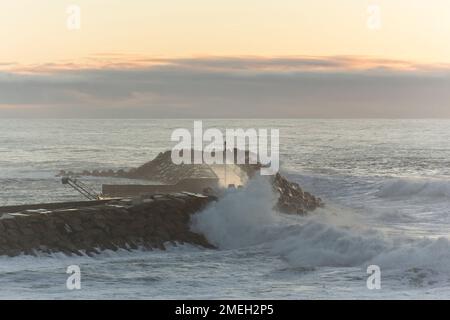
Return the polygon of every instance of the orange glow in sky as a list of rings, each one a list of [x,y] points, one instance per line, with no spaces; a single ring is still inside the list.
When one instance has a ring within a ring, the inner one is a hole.
[[[249,0],[241,1],[181,0],[159,1],[88,0],[54,1],[17,0],[0,2],[0,69],[26,66],[59,63],[74,67],[85,64],[106,64],[105,57],[126,66],[131,60],[134,64],[137,59],[165,59],[202,56],[259,56],[263,57],[284,56],[363,56],[393,60],[410,61],[421,64],[450,63],[450,2],[446,0],[387,0]],[[80,29],[70,30],[66,25],[70,15],[65,11],[71,3],[80,7]],[[367,10],[371,4],[379,7],[379,28],[374,29],[369,26],[374,13]]]

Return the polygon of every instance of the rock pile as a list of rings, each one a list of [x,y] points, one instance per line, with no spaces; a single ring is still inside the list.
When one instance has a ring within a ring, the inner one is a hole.
[[[272,184],[274,191],[278,193],[279,197],[277,203],[276,208],[283,213],[304,215],[308,213],[308,211],[312,211],[319,207],[323,207],[324,204],[320,198],[316,197],[309,193],[302,190],[302,188],[296,183],[290,182],[284,177],[277,173],[273,179]]]
[[[74,175],[104,177],[116,177],[132,179],[139,179],[157,181],[166,184],[174,184],[181,180],[186,179],[218,178],[209,165],[203,164],[182,164],[178,165],[173,163],[171,157],[171,151],[167,151],[163,153],[160,153],[156,158],[136,168],[133,168],[127,171],[122,169],[117,171],[109,170],[95,170],[91,171],[85,170],[79,173],[69,172],[62,170],[59,172],[58,176]]]
[[[275,193],[279,195],[279,197],[276,205],[276,209],[281,212],[289,214],[294,214],[305,215],[309,212],[325,205],[320,198],[314,196],[308,192],[304,191],[297,183],[291,182],[278,173],[272,178],[272,186]],[[261,168],[261,164],[249,164],[248,161],[249,154],[246,152],[246,164],[238,165],[247,175],[250,179],[258,173]]]

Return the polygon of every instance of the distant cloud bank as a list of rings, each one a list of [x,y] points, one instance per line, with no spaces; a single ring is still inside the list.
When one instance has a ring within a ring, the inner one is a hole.
[[[202,57],[187,59],[149,59],[137,56],[124,58],[119,55],[99,54],[79,64],[61,63],[32,66],[19,66],[10,62],[0,63],[0,107],[0,117],[55,118],[215,118],[280,118],[303,117],[326,118],[357,118],[361,117],[408,118],[450,117],[450,67],[446,65],[419,65],[402,61],[374,59],[363,57],[276,57],[272,58],[250,57]]]

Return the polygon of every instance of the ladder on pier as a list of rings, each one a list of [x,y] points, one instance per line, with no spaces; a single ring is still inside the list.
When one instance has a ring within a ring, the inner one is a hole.
[[[94,190],[82,182],[74,178],[68,177],[63,177],[61,181],[63,185],[68,185],[70,186],[81,194],[89,200],[100,200],[102,199],[101,195],[97,194]]]

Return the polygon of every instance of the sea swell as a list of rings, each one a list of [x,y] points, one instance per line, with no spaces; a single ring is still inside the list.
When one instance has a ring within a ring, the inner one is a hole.
[[[426,178],[414,178],[392,178],[382,182],[379,187],[376,193],[377,196],[383,198],[402,198],[414,196],[417,197],[444,198],[450,197],[450,179]]]
[[[344,211],[337,214],[344,214],[342,221],[337,223],[338,218],[329,217],[333,207],[324,208],[308,217],[291,217],[273,211],[273,196],[264,179],[253,180],[244,190],[229,193],[216,203],[193,217],[192,227],[194,231],[203,233],[211,243],[223,250],[259,246],[266,248],[268,253],[280,256],[291,266],[311,268],[322,267],[365,267],[371,264],[379,265],[382,270],[408,271],[415,268],[432,270],[436,273],[450,274],[450,243],[447,238],[441,237],[436,239],[426,238],[413,238],[388,235],[380,230],[356,223],[358,218],[346,217]],[[342,223],[347,220],[348,224]]]

